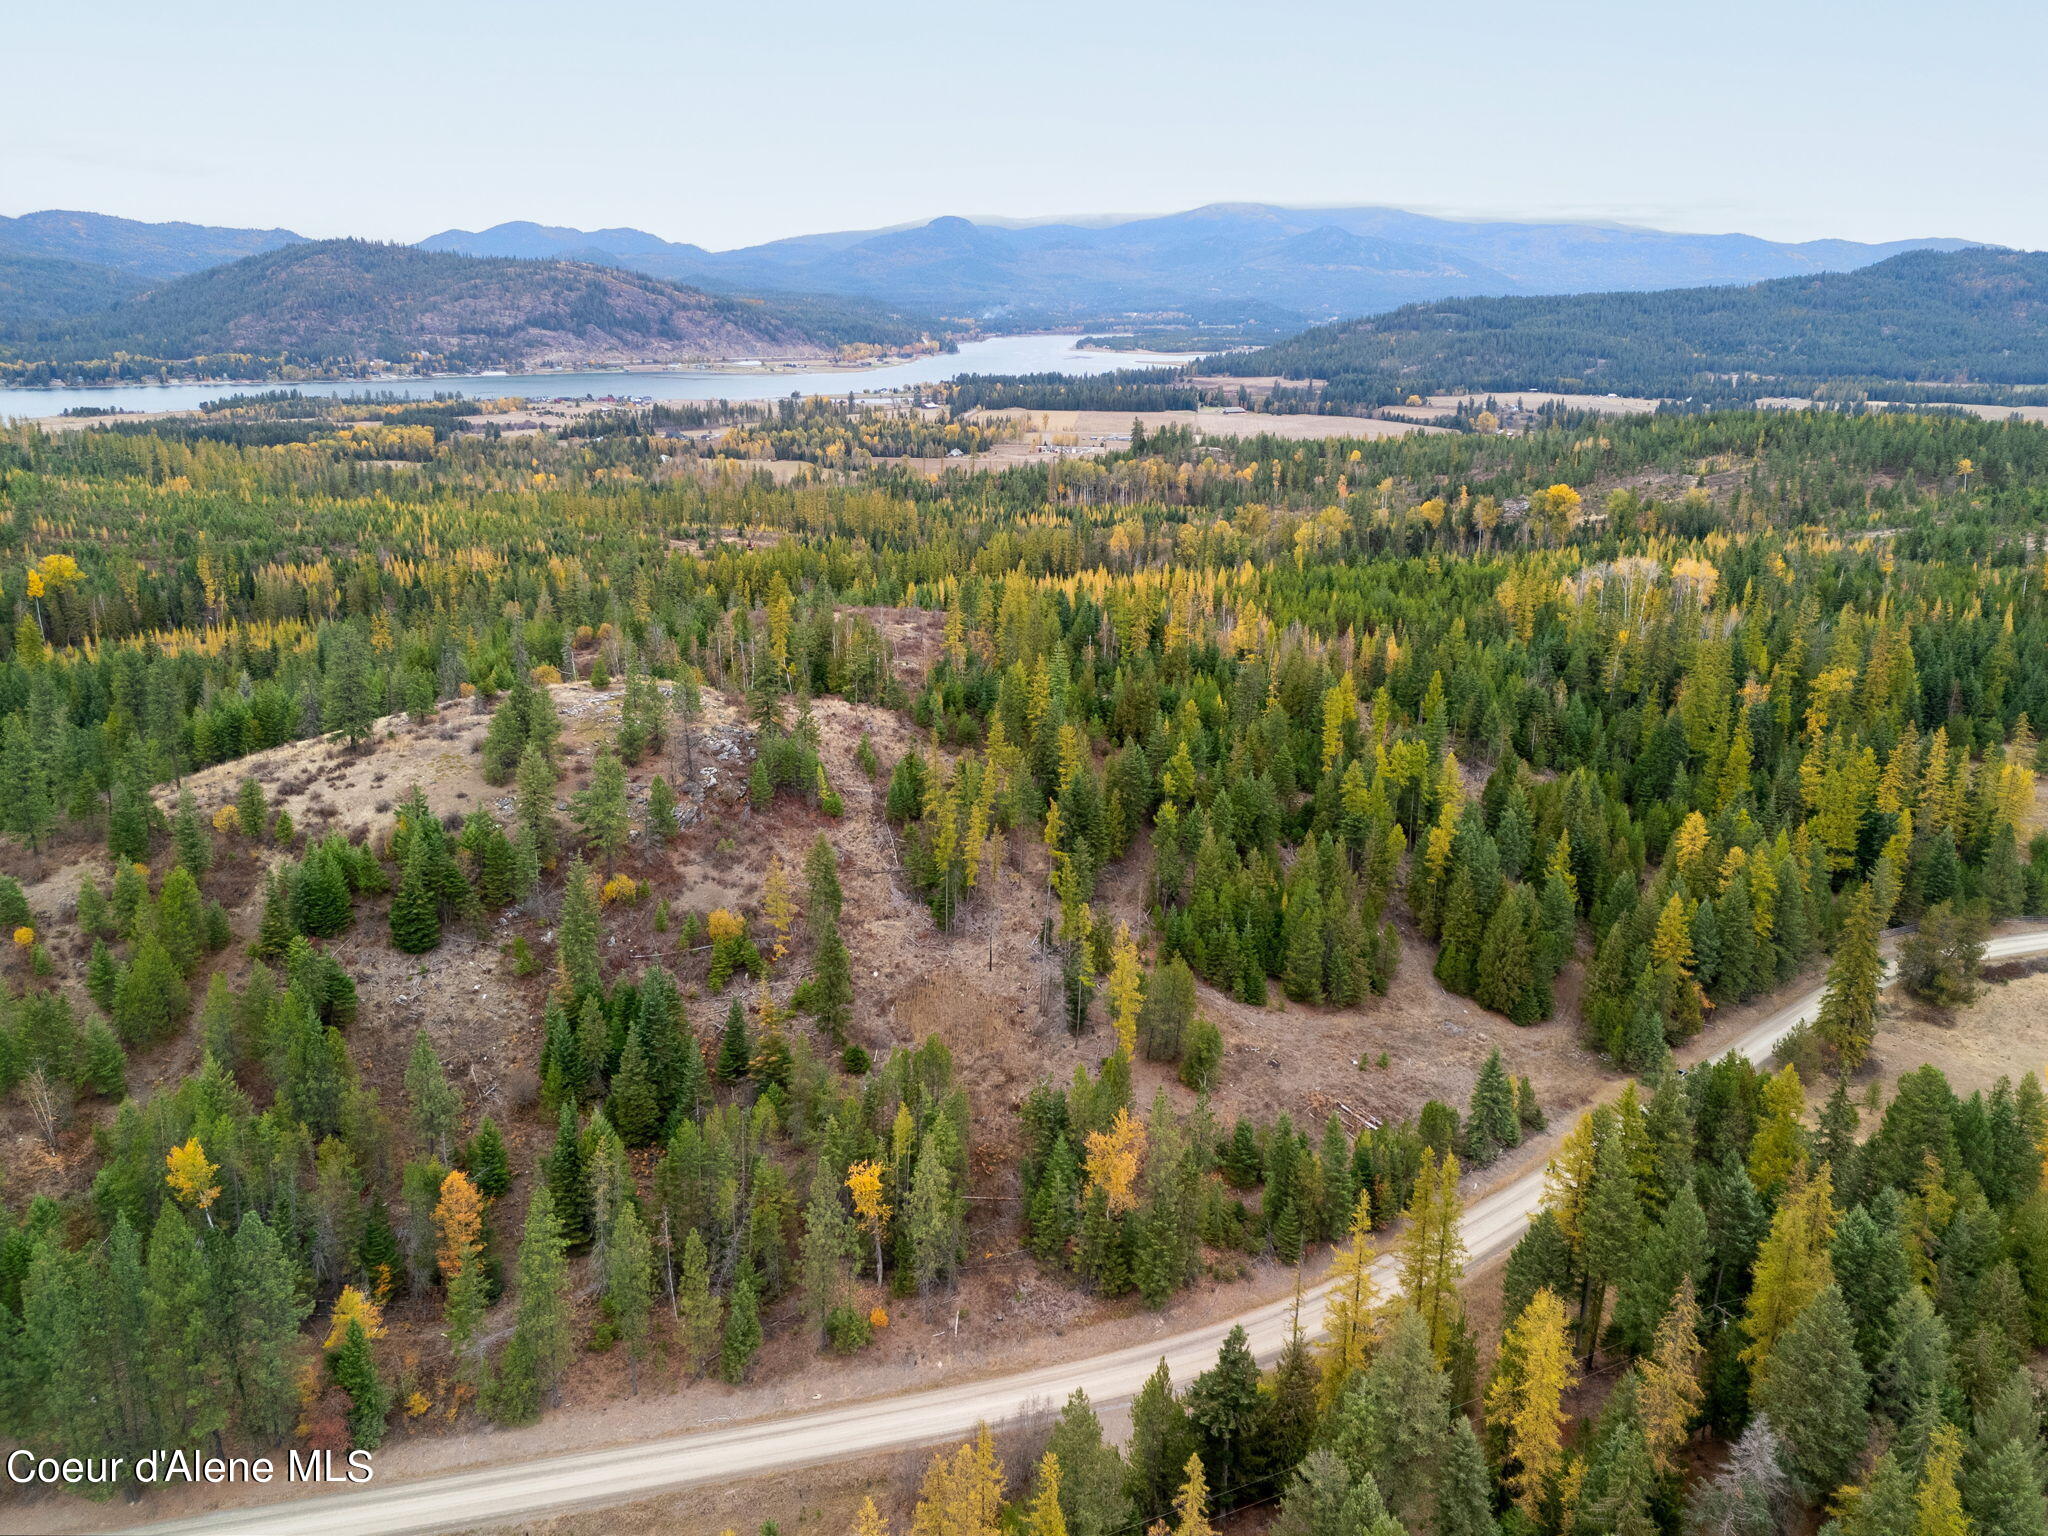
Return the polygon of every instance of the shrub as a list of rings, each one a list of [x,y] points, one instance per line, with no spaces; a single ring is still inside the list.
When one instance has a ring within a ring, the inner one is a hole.
[[[832,1309],[825,1320],[826,1335],[831,1348],[837,1353],[850,1355],[867,1346],[872,1340],[875,1326],[867,1315],[853,1307],[840,1306]]]
[[[1223,1041],[1218,1027],[1210,1020],[1198,1017],[1185,1027],[1181,1043],[1182,1053],[1179,1068],[1179,1079],[1186,1087],[1199,1092],[1211,1091],[1217,1079],[1223,1055]]]

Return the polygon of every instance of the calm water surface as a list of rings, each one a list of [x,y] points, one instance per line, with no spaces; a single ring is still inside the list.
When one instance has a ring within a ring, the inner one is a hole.
[[[1007,374],[1041,372],[1088,375],[1129,367],[1170,365],[1187,361],[1185,357],[1150,353],[1083,351],[1071,335],[1021,335],[964,343],[958,351],[870,369],[827,371],[720,372],[655,369],[499,376],[307,381],[294,383],[127,385],[88,388],[0,389],[0,417],[51,417],[77,405],[151,412],[188,409],[225,395],[288,387],[310,396],[342,395],[372,390],[420,399],[448,393],[477,398],[520,397],[648,396],[658,400],[754,400],[887,389],[948,380],[965,373]]]

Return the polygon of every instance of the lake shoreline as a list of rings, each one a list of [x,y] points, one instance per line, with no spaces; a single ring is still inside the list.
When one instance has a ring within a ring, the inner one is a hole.
[[[769,400],[797,394],[869,393],[941,383],[966,373],[1015,374],[1051,371],[1083,376],[1117,367],[1176,367],[1186,362],[1182,356],[1111,354],[1078,347],[1079,333],[1045,332],[987,338],[961,343],[953,351],[924,353],[880,362],[841,362],[801,359],[728,360],[717,364],[651,364],[458,374],[335,375],[290,379],[104,383],[0,387],[0,421],[46,421],[64,418],[65,409],[116,407],[107,417],[191,409],[221,396],[260,390],[296,390],[325,398],[379,390],[418,400],[436,397],[559,399],[643,397],[659,401]]]

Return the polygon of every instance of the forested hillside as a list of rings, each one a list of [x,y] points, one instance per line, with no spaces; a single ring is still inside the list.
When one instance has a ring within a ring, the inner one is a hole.
[[[1208,444],[1168,429],[1114,456],[944,477],[892,466],[790,481],[677,464],[652,412],[513,438],[459,429],[451,406],[360,402],[361,421],[311,420],[275,397],[185,423],[0,436],[0,923],[14,933],[0,997],[0,1432],[50,1455],[132,1455],[166,1435],[233,1448],[380,1446],[389,1436],[586,1415],[616,1393],[698,1393],[703,1420],[882,1357],[906,1380],[1028,1303],[1032,1334],[1329,1262],[1339,1282],[1325,1340],[1300,1337],[1269,1372],[1234,1338],[1212,1372],[1146,1387],[1122,1451],[1076,1399],[1005,1492],[991,1443],[939,1461],[915,1531],[1110,1536],[1276,1500],[1287,1536],[1763,1536],[1832,1511],[1843,1536],[2038,1536],[2043,1518],[2037,1349],[2048,1341],[2048,1104],[2032,1071],[1962,1094],[1933,1068],[1875,1078],[1890,1028],[1879,934],[1918,923],[1907,984],[1946,1011],[1977,994],[1986,925],[2048,910],[2048,846],[2034,796],[2048,686],[2048,430],[1943,417],[1741,412],[1564,423],[1529,435]],[[1530,1154],[1552,1156],[1551,1195],[1508,1264],[1500,1318],[1467,1303],[1458,1225],[1466,1170]],[[1828,1000],[1771,1067],[1710,1059],[1718,1020],[1825,966]],[[767,451],[863,439],[821,402],[743,424]]]
[[[1660,292],[1447,300],[1317,329],[1274,346],[1205,362],[1207,371],[1328,380],[1322,398],[1331,403],[1387,404],[1415,393],[1533,389],[1719,399],[1807,393],[1819,389],[1879,391],[1885,383],[2032,385],[2048,382],[2048,254],[1975,249],[1956,252],[1910,252],[1856,271],[1779,279],[1742,287],[1683,288]]]
[[[0,337],[0,378],[27,384],[62,378],[116,379],[180,373],[237,377],[287,376],[381,363],[443,369],[794,355],[827,356],[842,344],[915,344],[926,334],[923,322],[873,306],[814,300],[784,304],[706,293],[614,268],[564,262],[477,258],[357,241],[300,242],[176,279],[100,310],[67,305],[55,316],[26,315]]]

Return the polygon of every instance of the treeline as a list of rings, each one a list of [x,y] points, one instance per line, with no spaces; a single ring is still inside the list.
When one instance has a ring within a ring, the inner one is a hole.
[[[1906,1076],[1880,1114],[1837,1085],[1812,1124],[1798,1073],[1761,1071],[1732,1056],[1680,1079],[1667,1072],[1580,1120],[1551,1163],[1546,1201],[1508,1261],[1500,1332],[1485,1378],[1458,1288],[1463,1266],[1454,1160],[1422,1158],[1386,1295],[1376,1281],[1365,1197],[1334,1266],[1317,1343],[1299,1325],[1273,1366],[1262,1371],[1234,1329],[1210,1369],[1177,1386],[1163,1363],[1133,1401],[1129,1442],[1119,1451],[1079,1392],[1058,1413],[1010,1503],[990,1438],[932,1459],[910,1528],[1103,1536],[1149,1526],[1199,1536],[1232,1510],[1276,1503],[1275,1531],[1301,1536],[1418,1531],[1483,1536],[1586,1530],[1763,1536],[1825,1512],[1830,1532],[2037,1532],[2044,1523],[2040,1400],[2026,1363],[2048,1336],[2048,1203],[2040,1184],[2048,1101],[2034,1075],[1962,1099],[1932,1066]],[[890,1524],[870,1499],[852,1526],[856,1536],[884,1536]]]
[[[1385,404],[1390,387],[1405,393],[1540,390],[1741,400],[1844,386],[1883,397],[1895,381],[1907,385],[2039,386],[2048,376],[2048,331],[2041,319],[2048,258],[2037,253],[1971,249],[1957,252],[1912,251],[1851,272],[1776,279],[1744,287],[1683,288],[1665,291],[1442,300],[1309,330],[1278,345],[1204,361],[1209,372],[1323,379],[1325,403]]]

